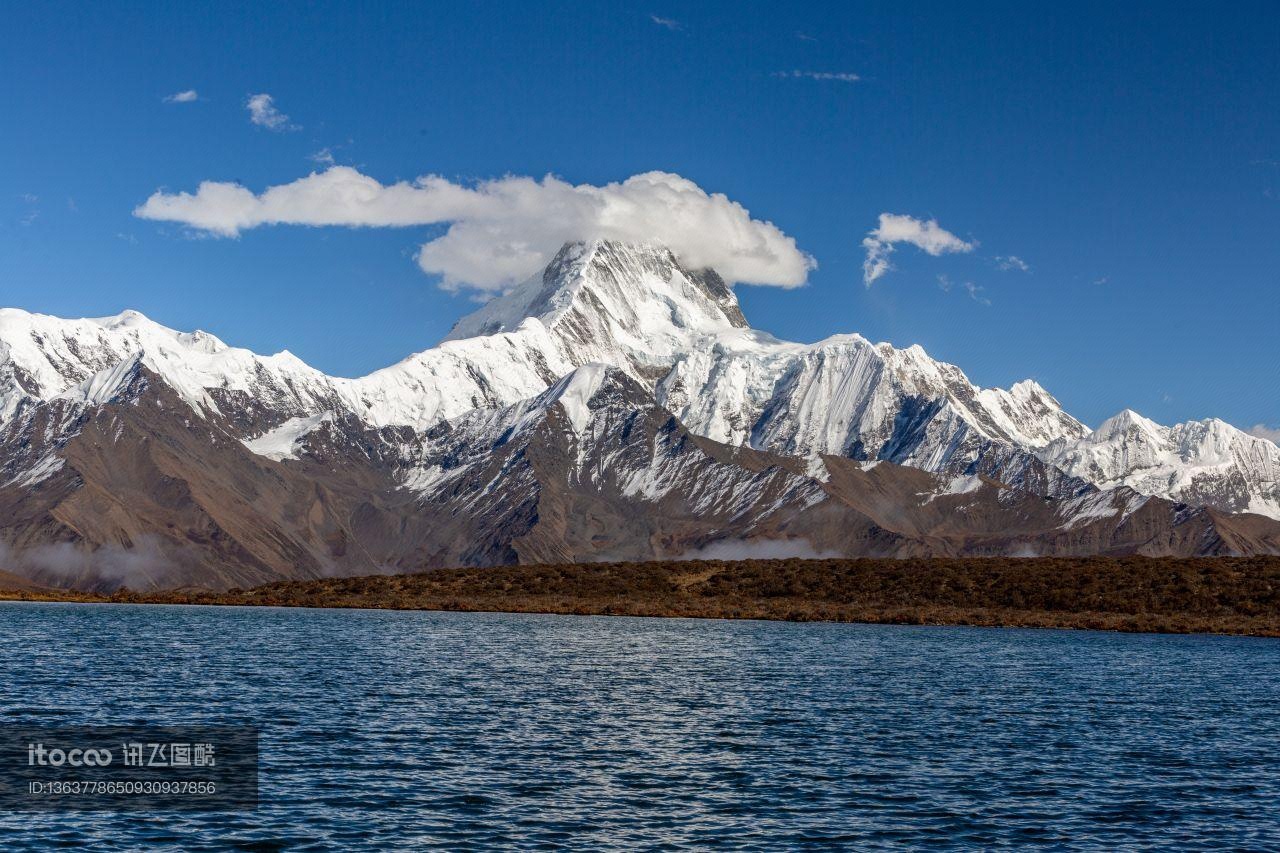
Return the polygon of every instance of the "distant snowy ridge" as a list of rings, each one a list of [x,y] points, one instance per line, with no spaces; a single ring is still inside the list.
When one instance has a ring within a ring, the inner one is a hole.
[[[1251,435],[1217,419],[1194,420],[1166,428],[1128,409],[1108,420],[1090,434],[1074,441],[1059,440],[1042,449],[1039,454],[1046,462],[1106,489],[1124,485],[1144,494],[1157,495],[1196,505],[1207,505],[1230,512],[1251,512],[1280,519],[1280,450],[1274,443]]]

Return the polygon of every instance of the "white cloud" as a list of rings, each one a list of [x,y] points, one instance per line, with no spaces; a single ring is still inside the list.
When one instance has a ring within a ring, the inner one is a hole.
[[[998,268],[1003,271],[1010,271],[1015,270],[1023,272],[1030,272],[1030,266],[1023,260],[1017,256],[1013,255],[1007,256],[996,256],[995,260]]]
[[[881,213],[878,226],[861,242],[867,254],[863,266],[864,282],[868,287],[893,268],[889,258],[898,242],[913,245],[932,256],[939,256],[943,254],[970,252],[977,246],[977,242],[966,242],[939,226],[936,220],[920,220],[908,215]]]
[[[773,223],[754,219],[743,206],[718,193],[710,194],[680,175],[653,171],[605,185],[573,185],[551,175],[540,180],[515,175],[464,186],[434,174],[386,186],[346,165],[334,167],[256,194],[235,182],[202,182],[194,194],[157,192],[133,212],[140,218],[181,223],[214,236],[233,237],[250,228],[279,224],[362,227],[397,227],[448,224],[448,231],[423,245],[416,259],[424,272],[441,275],[446,289],[469,287],[488,292],[500,291],[538,272],[566,241],[604,239],[665,244],[691,267],[712,267],[731,282],[789,287],[801,286],[816,263]]]
[[[1280,427],[1274,428],[1258,423],[1246,431],[1251,435],[1270,441],[1280,446]]]
[[[276,131],[292,130],[297,129],[294,125],[290,124],[289,116],[281,112],[275,105],[273,96],[265,93],[250,95],[245,105],[250,114],[250,121],[255,125]]]
[[[653,23],[672,31],[680,31],[684,29],[684,25],[675,19],[667,18],[650,14],[650,19]]]
[[[307,159],[322,165],[331,166],[335,163],[335,159],[330,148],[326,147],[308,156]]]
[[[862,80],[859,74],[848,72],[821,72],[793,70],[787,71],[775,72],[773,76],[781,78],[808,79],[823,81],[856,82]]]
[[[164,103],[189,103],[197,101],[199,98],[197,91],[193,89],[189,89],[172,94],[162,99]]]

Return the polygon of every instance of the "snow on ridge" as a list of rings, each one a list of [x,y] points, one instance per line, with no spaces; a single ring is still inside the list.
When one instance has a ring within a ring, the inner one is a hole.
[[[291,418],[279,426],[254,439],[240,441],[246,448],[257,455],[278,461],[297,458],[300,442],[311,432],[323,424],[334,421],[334,414],[329,411],[314,416]]]
[[[1093,522],[1121,515],[1125,511],[1125,506],[1115,507],[1115,493],[1111,491],[1104,491],[1074,498],[1065,502],[1060,511],[1060,515],[1066,522],[1067,529],[1084,526]]]
[[[65,461],[52,453],[40,459],[36,464],[19,473],[8,481],[2,484],[6,486],[17,486],[29,488],[34,486],[54,475],[64,467]]]
[[[575,433],[581,435],[591,417],[589,402],[603,385],[609,369],[607,365],[598,362],[584,365],[561,379],[548,395],[563,407]]]
[[[969,494],[977,491],[987,484],[981,477],[975,474],[957,476],[941,482],[938,488],[932,492],[921,493],[927,504],[938,498],[946,496]]]
[[[977,475],[963,475],[951,479],[941,490],[935,493],[937,496],[966,494],[979,490],[986,482]]]

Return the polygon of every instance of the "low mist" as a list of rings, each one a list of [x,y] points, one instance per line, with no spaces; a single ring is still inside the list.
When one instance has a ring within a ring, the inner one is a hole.
[[[142,536],[130,547],[108,544],[93,550],[84,549],[70,542],[45,544],[23,549],[0,543],[0,568],[39,583],[55,586],[146,589],[159,587],[183,562],[164,551],[157,537]]]
[[[806,539],[790,539],[788,540],[721,540],[670,558],[677,560],[722,560],[726,561],[758,559],[830,559],[842,557],[841,553],[834,551],[819,551]]]

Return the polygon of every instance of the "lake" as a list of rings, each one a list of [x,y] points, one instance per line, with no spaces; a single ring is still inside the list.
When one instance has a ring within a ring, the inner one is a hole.
[[[590,850],[652,846],[753,848],[803,845],[1105,848],[1141,844],[1174,848],[1278,847],[1280,835],[1280,641],[1229,637],[1129,635],[1086,632],[451,613],[0,603],[0,712],[7,723],[94,724],[253,722],[262,728],[261,807],[241,813],[0,814],[0,836],[6,851],[88,844],[100,849],[146,846],[186,850],[564,846]]]

